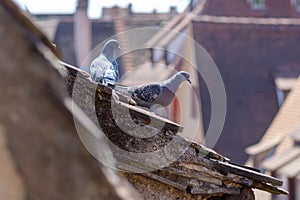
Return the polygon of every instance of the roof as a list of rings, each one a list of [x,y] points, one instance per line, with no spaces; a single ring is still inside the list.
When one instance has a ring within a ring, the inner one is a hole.
[[[299,145],[300,115],[300,78],[298,78],[292,90],[285,101],[263,137],[262,138],[259,143],[254,146],[249,147],[247,150],[251,150],[256,149],[257,146],[264,146],[270,139],[274,138],[278,138],[280,142],[272,156],[262,161],[261,166],[265,169],[272,172],[276,172],[276,174],[287,176],[291,178],[295,177],[300,176],[300,149]]]
[[[265,169],[269,171],[273,171],[273,172],[282,167],[286,165],[289,165],[289,163],[299,157],[300,157],[300,148],[298,147],[293,147],[293,148],[285,150],[285,151],[278,154],[269,158],[264,161],[263,160],[262,167]]]
[[[150,39],[154,35],[157,30],[152,29],[152,31],[145,31],[139,35],[135,35],[139,31],[133,32],[126,32],[129,30],[146,27],[146,28],[153,27],[159,27],[166,21],[170,20],[170,18],[178,14],[172,13],[141,13],[125,12],[125,14],[123,9],[116,7],[112,8],[111,16],[115,26],[114,25],[117,35],[117,37],[120,43],[122,54],[121,61],[121,67],[124,72],[129,71],[141,63],[145,62],[145,56],[137,55],[132,50],[132,46],[135,46],[136,37],[139,38],[138,42],[143,44],[142,40],[146,41]],[[140,48],[144,46],[138,47]]]
[[[118,168],[131,172],[141,172],[139,173],[124,173],[134,186],[144,197],[154,193],[160,192],[162,196],[170,193],[165,189],[161,189],[167,186],[176,189],[178,197],[184,197],[191,194],[198,198],[205,197],[233,195],[242,195],[244,189],[256,188],[262,190],[275,194],[287,194],[287,192],[279,187],[284,183],[281,180],[261,173],[256,169],[247,167],[233,163],[229,159],[214,151],[204,146],[187,140],[183,137],[178,135],[184,130],[179,125],[161,117],[137,107],[129,105],[123,100],[123,95],[118,93],[120,98],[116,102],[110,97],[114,91],[110,88],[93,82],[86,73],[74,67],[64,64],[68,72],[68,79],[67,81],[68,91],[79,106],[83,106],[85,112],[90,112],[91,107],[85,104],[96,105],[97,118],[94,118],[95,122],[99,124],[107,137],[114,145],[118,146],[117,150],[114,154]],[[132,122],[132,118],[136,124],[142,123],[149,128],[137,129],[132,127],[129,135],[126,131]],[[132,134],[144,135],[148,131],[155,131],[156,134],[146,138],[134,137]],[[79,93],[74,93],[73,86],[76,76],[81,79],[75,82],[79,84]],[[177,157],[175,154],[174,147],[178,150],[182,149],[184,151]],[[172,144],[171,155],[165,147]],[[96,86],[97,90],[96,99],[89,97],[94,95]],[[112,120],[117,116],[121,117],[122,121]],[[165,157],[168,163],[162,166],[161,165]],[[79,98],[83,93],[89,98]],[[131,153],[122,153],[119,148]],[[112,112],[111,105],[113,103],[115,111]],[[252,192],[252,196],[250,199],[254,199]],[[162,199],[156,196],[154,198]],[[163,128],[160,124],[164,124]]]
[[[156,12],[155,10],[152,12],[133,12],[131,8],[131,4],[129,4],[128,7],[122,8],[117,6],[111,7],[104,7],[102,11],[102,15],[100,19],[101,20],[107,21],[111,21],[113,20],[113,16],[114,9],[118,9],[120,13],[126,21],[127,18],[130,22],[131,21],[143,22],[168,20],[171,19],[169,18],[178,14],[177,11],[171,9],[173,7],[170,7],[170,11],[171,12]]]
[[[162,30],[161,30],[149,40],[146,46],[159,48],[160,47],[165,47],[181,32],[186,28],[197,15],[201,14],[206,3],[206,0],[204,0],[199,2],[197,6],[191,10],[190,6],[187,7],[184,12],[170,20],[163,28]],[[172,30],[171,32],[168,30]]]
[[[300,13],[296,11],[296,8],[292,4],[292,0],[265,0],[265,8],[261,10],[256,10],[252,9],[250,4],[248,0],[242,0],[238,1],[234,0],[228,0],[224,1],[222,0],[209,0],[207,3],[203,12],[204,15],[228,16],[245,17],[251,17],[249,16],[256,17],[299,17]]]
[[[116,7],[111,8],[105,8],[105,16],[99,19],[91,19],[92,27],[92,48],[96,47],[100,43],[108,38],[113,36],[117,33],[128,30],[136,28],[147,27],[160,27],[163,23],[165,21],[169,20],[171,17],[176,16],[176,13],[136,13],[127,11],[128,9],[124,9]],[[53,14],[34,14],[35,22],[39,25],[49,38],[53,40],[57,47],[63,54],[64,61],[74,65],[76,64],[74,49],[74,32],[73,28],[74,18],[74,13],[66,14]],[[112,14],[114,9],[117,10],[122,11],[122,20],[124,24],[124,29],[121,31],[115,26],[115,22]],[[145,35],[142,37],[147,37],[148,39],[153,36],[152,35]]]
[[[61,13],[42,13],[38,14],[30,13],[36,18],[39,20],[57,19],[72,19],[74,15],[74,13],[67,13],[69,14]]]
[[[168,33],[169,29],[173,28],[174,27],[188,14],[190,10],[190,6],[188,6],[183,12],[173,17],[164,25],[163,29],[162,29],[156,34],[147,42],[145,46],[148,47],[152,47],[164,36]]]
[[[230,1],[214,0],[207,1],[199,1],[197,7],[193,10],[186,9],[182,14],[175,17],[164,27],[181,31],[192,23],[194,32],[194,38],[206,49],[218,66],[225,84],[228,105],[227,120],[220,139],[215,148],[226,155],[239,162],[244,162],[247,158],[244,149],[248,146],[257,142],[262,136],[278,110],[278,106],[276,88],[274,81],[275,76],[278,80],[282,77],[288,78],[297,76],[300,72],[300,60],[297,53],[300,49],[296,44],[300,42],[298,35],[300,30],[300,18],[294,7],[291,5],[289,0],[280,1],[282,2],[266,0],[266,10],[258,11],[253,10],[246,0],[242,1],[228,0]],[[210,98],[204,82],[200,77],[201,104],[205,127],[207,130],[210,118]],[[164,47],[170,43],[174,37],[175,33],[169,34],[168,30],[162,28],[146,45],[150,47]],[[276,139],[269,144],[270,148],[279,143]],[[153,60],[158,61],[157,56]],[[202,63],[199,59],[197,63]]]
[[[76,60],[74,50],[74,34],[73,27],[74,25],[73,20],[61,20],[58,24],[56,32],[54,39],[54,43],[58,46],[56,47],[61,51],[63,56],[63,60],[68,63],[75,65],[76,64]],[[92,48],[96,47],[101,42],[115,34],[114,29],[113,23],[111,22],[105,22],[97,21],[93,20],[92,23]]]
[[[293,177],[297,177],[295,176],[300,175],[300,157],[298,157],[296,158],[287,164],[283,166],[283,167],[279,169],[277,173],[284,175],[291,178]]]
[[[62,54],[63,60],[70,63],[75,64],[76,62],[75,54],[74,49],[74,45],[73,40],[74,42],[73,29],[73,23],[71,22],[66,22],[60,22],[58,25],[56,33],[54,38],[54,42],[57,46],[57,48]]]
[[[57,19],[47,19],[45,20],[33,20],[34,24],[41,29],[50,40],[53,41],[56,33],[59,22]]]
[[[201,15],[199,16],[194,18],[193,20],[197,22],[219,23],[230,24],[246,24],[265,25],[300,25],[300,18],[281,18],[253,17],[243,17],[227,16],[223,16],[205,15]]]
[[[275,194],[288,194],[285,190],[280,188],[283,182],[279,179],[262,174],[255,169],[234,164],[220,154],[201,145],[188,141],[175,134],[183,130],[176,124],[146,111],[122,102],[122,98],[112,99],[113,92],[111,88],[96,83],[91,80],[89,74],[75,67],[61,63],[55,55],[55,49],[51,49],[48,41],[28,19],[22,21],[23,17],[11,1],[7,0],[0,3],[1,25],[8,28],[3,30],[7,37],[0,49],[2,62],[8,64],[0,66],[1,76],[1,86],[7,87],[11,91],[18,88],[23,92],[8,92],[0,97],[6,105],[2,107],[1,117],[4,127],[8,134],[13,154],[22,174],[25,179],[24,183],[27,189],[26,194],[33,197],[56,197],[61,196],[61,188],[66,188],[67,192],[63,194],[66,199],[72,199],[80,193],[76,193],[79,186],[92,184],[92,191],[82,195],[88,197],[92,196],[98,199],[106,199],[109,195],[111,199],[140,199],[131,188],[127,186],[120,174],[115,173],[102,164],[99,171],[99,162],[88,153],[94,153],[96,158],[103,157],[111,167],[120,167],[119,163],[125,160],[133,169],[141,169],[146,163],[138,162],[145,158],[146,152],[155,152],[170,142],[177,142],[179,146],[173,146],[179,150],[183,144],[188,144],[188,149],[184,148],[184,155],[172,165],[160,170],[150,172],[144,175],[152,174],[157,176],[155,184],[160,188],[166,186],[162,182],[180,190],[172,193],[180,197],[185,195],[197,194],[199,198],[209,196],[242,195],[246,189],[253,199],[252,187],[268,191]],[[132,130],[136,134],[155,131],[156,134],[146,138],[135,137],[123,132],[123,127],[133,125]],[[19,74],[25,75],[24,84],[11,84],[12,77],[23,77]],[[158,151],[168,160],[173,158],[174,148],[170,151]],[[111,150],[118,144],[121,149],[131,151],[124,154],[119,151],[112,154]],[[11,112],[15,108],[20,111],[22,123],[18,123],[18,115],[12,116]],[[46,173],[47,180],[45,184],[41,185],[44,176],[49,167],[52,169]],[[74,82],[79,84],[79,94],[74,91]],[[145,166],[151,169],[159,159],[149,159],[154,165]],[[166,190],[157,190],[153,192],[170,195]],[[86,151],[81,142],[86,143],[90,152]],[[80,141],[75,132],[83,134]],[[10,48],[15,42],[20,48]],[[135,117],[134,124],[128,124],[129,120],[133,122],[131,117]],[[108,145],[107,137],[115,145]],[[200,171],[205,171],[207,175],[202,177]],[[129,158],[141,165],[134,165]],[[41,105],[37,113],[35,105]],[[20,65],[20,61],[25,61],[26,65]],[[118,115],[122,121],[114,120]],[[40,127],[41,121],[48,122]],[[15,59],[11,59],[11,55],[17,55]],[[66,89],[73,98],[67,96]],[[26,136],[20,141],[21,134]],[[112,112],[112,107],[116,108],[116,112]],[[78,127],[74,127],[74,118]],[[139,157],[134,152],[142,153]],[[45,152],[45,148],[53,152]],[[39,117],[46,114],[46,118]],[[150,187],[149,183],[143,186]],[[96,111],[96,115],[91,110]],[[135,127],[141,125],[139,129]],[[49,163],[49,159],[54,162]],[[103,191],[96,193],[94,191]]]
[[[139,65],[141,66],[135,68],[131,71],[123,75],[119,83],[126,85],[136,85],[148,83],[160,82],[168,78],[173,72],[174,74],[174,69],[169,68],[171,67],[166,67],[165,65],[155,64],[155,66],[154,67],[152,63],[146,63],[142,65]],[[147,76],[144,75],[147,74]]]
[[[7,144],[0,144],[6,146],[12,160],[6,159],[1,155],[1,176],[0,193],[1,199],[22,199],[31,198],[54,199],[72,199],[90,197],[97,199],[141,199],[130,195],[134,191],[128,187],[123,187],[121,181],[114,172],[107,173],[103,167],[99,168],[99,162],[84,149],[76,133],[74,118],[87,133],[99,134],[97,127],[91,121],[71,100],[66,93],[64,75],[58,64],[58,54],[52,44],[31,21],[21,11],[11,0],[0,1],[0,24],[1,34],[6,36],[0,46],[1,74],[1,89],[4,93],[1,97],[1,134],[4,133]],[[104,154],[110,151],[106,142],[98,140],[100,146],[107,149]],[[24,190],[19,186],[21,185],[10,172],[16,172],[19,177]],[[85,190],[90,188],[94,191],[81,194],[82,186],[86,186]],[[7,169],[3,168],[3,164],[14,164]],[[6,177],[2,177],[3,173],[10,179],[4,183]],[[51,149],[52,153],[48,154],[46,149]],[[19,77],[16,82],[13,77]],[[5,91],[18,91],[13,93]],[[12,195],[6,196],[10,191]],[[38,113],[35,108],[39,107]],[[119,193],[120,189],[124,192]]]
[[[282,90],[291,90],[294,86],[297,80],[297,78],[291,78],[277,77],[279,78],[275,78],[275,82],[277,87]]]
[[[293,89],[290,93],[280,109],[276,116],[258,144],[263,145],[271,139],[276,137],[281,139],[280,143],[276,150],[275,155],[280,154],[293,147],[293,139],[290,135],[299,129],[300,123],[299,117],[300,115],[300,79],[299,77]]]
[[[276,90],[274,79],[279,74],[291,74],[298,75],[300,72],[300,58],[297,54],[300,50],[298,43],[300,42],[299,34],[300,28],[298,24],[299,19],[289,19],[290,21],[298,23],[293,25],[284,25],[281,23],[274,23],[274,20],[278,22],[283,22],[279,19],[253,18],[221,17],[214,16],[200,16],[193,21],[194,37],[207,51],[218,67],[224,82],[227,96],[227,115],[224,128],[221,136],[215,148],[217,150],[239,162],[246,162],[247,156],[244,150],[247,146],[257,143],[267,129],[273,118],[278,110]],[[204,82],[201,79],[200,84],[201,97],[205,131],[209,123],[210,115],[210,99]],[[199,59],[197,63],[202,63]]]

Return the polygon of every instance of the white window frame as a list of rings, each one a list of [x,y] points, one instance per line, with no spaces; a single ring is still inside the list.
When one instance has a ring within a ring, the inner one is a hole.
[[[276,79],[275,77],[276,94],[277,94],[278,106],[280,107],[286,98],[289,93],[293,88],[297,80],[297,78],[293,78],[277,77]]]
[[[295,7],[296,11],[300,12],[300,0],[291,0],[291,4]]]
[[[261,10],[265,8],[265,0],[247,0],[247,2],[251,5],[252,9],[257,10]],[[260,2],[257,2],[258,1]]]

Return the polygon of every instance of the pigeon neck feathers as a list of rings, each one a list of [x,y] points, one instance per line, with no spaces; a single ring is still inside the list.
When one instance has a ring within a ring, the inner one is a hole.
[[[168,79],[164,81],[161,85],[167,88],[173,92],[175,93],[182,82],[187,81],[191,82],[190,81],[189,78],[189,74],[185,72],[181,71],[182,72],[178,72],[174,75]]]
[[[115,61],[116,57],[115,53],[116,54],[119,54],[120,48],[119,44],[117,40],[109,40],[108,43],[107,41],[103,47],[101,55],[104,55],[111,63]]]

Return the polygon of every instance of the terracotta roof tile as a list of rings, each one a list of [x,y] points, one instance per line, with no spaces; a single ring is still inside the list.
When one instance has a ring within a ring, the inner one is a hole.
[[[300,148],[291,148],[293,149],[289,149],[284,152],[281,153],[275,156],[273,156],[269,158],[264,161],[263,160],[262,167],[265,169],[269,171],[274,171],[278,169],[292,161],[296,158],[300,156]]]
[[[289,177],[295,177],[300,174],[300,157],[295,158],[293,161],[292,161],[288,163],[288,164],[284,166],[280,169],[278,171],[279,174],[281,174],[285,175]]]
[[[293,132],[299,128],[300,124],[300,100],[299,102],[300,96],[300,78],[299,78],[296,83],[293,90],[292,91],[288,96],[272,123],[263,137],[261,141],[261,143],[267,142],[270,139],[274,137],[282,137],[282,142],[279,146],[276,152],[277,153],[279,153],[286,150],[287,149],[292,147],[293,143],[292,138],[288,136]]]

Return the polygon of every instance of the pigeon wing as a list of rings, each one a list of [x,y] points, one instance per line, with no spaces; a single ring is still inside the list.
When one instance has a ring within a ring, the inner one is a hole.
[[[132,97],[135,99],[137,99],[148,102],[153,102],[158,97],[162,90],[162,87],[158,84],[149,84],[151,85],[146,85],[139,87],[133,92]]]
[[[103,84],[106,85],[110,84],[113,85],[117,83],[119,79],[118,72],[109,68],[109,69],[106,70],[103,75]]]
[[[115,59],[114,61],[113,59],[112,63],[113,69],[115,72],[117,79],[117,83],[119,80],[119,69],[118,64]]]

